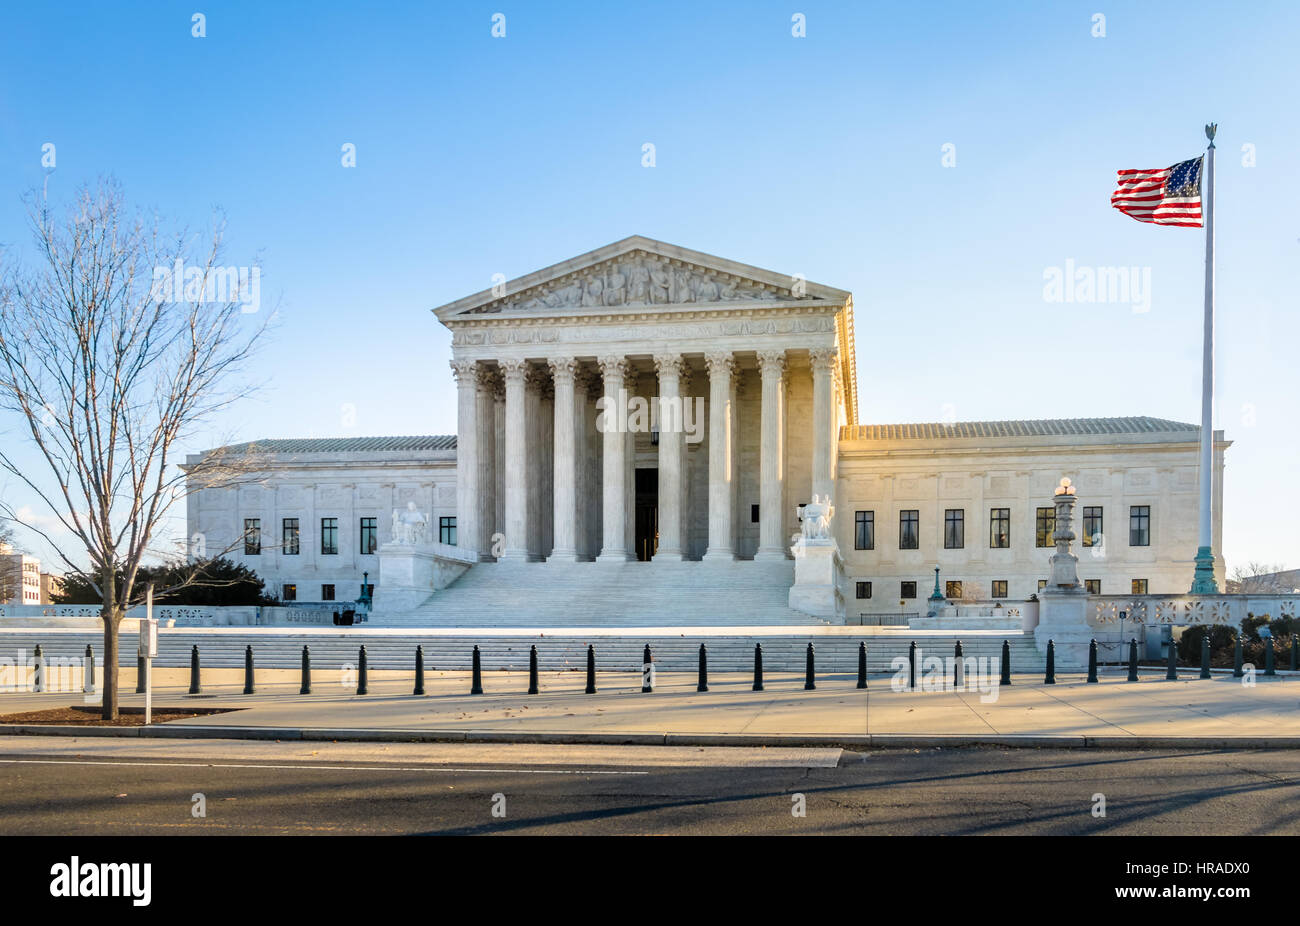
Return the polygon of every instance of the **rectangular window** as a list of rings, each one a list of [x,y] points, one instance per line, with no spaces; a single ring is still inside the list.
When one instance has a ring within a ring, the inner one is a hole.
[[[964,509],[947,509],[945,513],[944,534],[944,549],[964,549]]]
[[[1036,511],[1036,536],[1035,545],[1039,548],[1048,548],[1054,545],[1053,535],[1055,530],[1055,512],[1054,507],[1038,507]]]
[[[1007,580],[992,580],[991,598],[1008,598],[1008,584]]]
[[[377,547],[377,519],[373,517],[362,517],[360,521],[360,554],[374,554]]]
[[[444,516],[439,518],[439,542],[448,545],[456,545],[457,541],[456,534],[456,517],[452,516],[450,517]]]
[[[899,549],[919,549],[919,510],[901,510],[900,514],[899,533]]]
[[[244,519],[244,556],[259,555],[261,547],[260,530],[260,519]]]
[[[1087,594],[1097,595],[1101,594],[1101,581],[1098,579],[1088,579],[1084,581]]]
[[[331,601],[335,600],[335,586],[332,584],[322,584],[321,589],[321,601]]]
[[[990,512],[990,548],[1010,548],[1010,508],[992,508]]]
[[[917,596],[917,583],[914,581],[903,581],[900,585],[900,598],[905,599],[915,599]]]
[[[1130,506],[1130,546],[1150,546],[1150,506]]]
[[[1048,584],[1048,580],[1042,579],[1037,580],[1037,590],[1040,592],[1044,590]]]
[[[856,599],[870,599],[872,596],[872,583],[869,581],[856,581]]]
[[[962,598],[963,592],[963,586],[961,580],[947,580],[945,584],[945,597],[951,600],[958,600]]]
[[[759,504],[751,504],[751,523],[760,523],[760,508]]]
[[[1133,579],[1131,582],[1131,594],[1140,595],[1144,595],[1148,594],[1148,579]]]
[[[296,601],[296,584],[284,584],[282,590],[282,595],[281,597],[283,601]]]
[[[1083,507],[1083,529],[1082,546],[1090,547],[1096,544],[1100,545],[1102,541],[1103,523],[1103,509],[1101,506]]]
[[[284,555],[300,555],[300,547],[299,518],[284,518],[282,522],[282,551]]]
[[[855,550],[874,550],[874,510],[860,510],[855,512]]]
[[[327,555],[338,555],[338,518],[321,518],[321,553]]]

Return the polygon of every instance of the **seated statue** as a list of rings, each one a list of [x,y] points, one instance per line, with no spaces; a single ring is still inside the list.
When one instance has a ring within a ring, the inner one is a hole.
[[[802,540],[827,540],[831,539],[830,528],[830,522],[834,512],[834,508],[830,503],[830,497],[814,494],[812,501],[804,506],[802,526]]]
[[[392,543],[410,546],[425,542],[428,522],[428,517],[422,512],[417,510],[414,502],[408,502],[407,508],[404,512],[393,508],[392,519]]]

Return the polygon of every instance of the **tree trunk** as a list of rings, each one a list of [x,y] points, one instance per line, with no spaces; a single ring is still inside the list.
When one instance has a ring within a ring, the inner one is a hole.
[[[101,584],[103,592],[101,612],[101,619],[104,625],[104,647],[102,717],[106,721],[117,720],[119,713],[118,679],[119,671],[118,642],[118,631],[121,615],[116,603],[116,588],[115,575],[112,569],[106,569]]]

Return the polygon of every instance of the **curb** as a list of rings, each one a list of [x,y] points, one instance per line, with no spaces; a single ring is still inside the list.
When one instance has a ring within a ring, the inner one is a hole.
[[[1300,749],[1300,736],[1148,736],[1020,734],[762,734],[529,732],[490,730],[371,729],[357,728],[288,728],[171,724],[142,727],[119,727],[56,725],[0,725],[0,736],[45,736],[185,739],[231,739],[322,742],[458,742],[599,745],[825,747],[919,748],[993,746],[1017,748],[1173,749]]]

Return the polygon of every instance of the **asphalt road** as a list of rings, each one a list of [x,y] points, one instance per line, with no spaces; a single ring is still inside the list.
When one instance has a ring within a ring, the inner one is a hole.
[[[681,747],[681,766],[639,762],[635,746],[569,763],[514,750],[504,768],[476,753],[441,753],[433,762],[332,759],[328,743],[311,760],[269,761],[237,756],[194,761],[143,756],[43,755],[29,742],[0,741],[0,835],[255,834],[1020,834],[1227,835],[1300,834],[1300,757],[1293,751],[1142,751],[969,748],[843,753],[837,766],[771,768],[714,760],[704,767],[693,763],[693,747]],[[206,816],[193,815],[197,795],[202,795]],[[1105,796],[1105,816],[1094,815],[1099,793]]]

